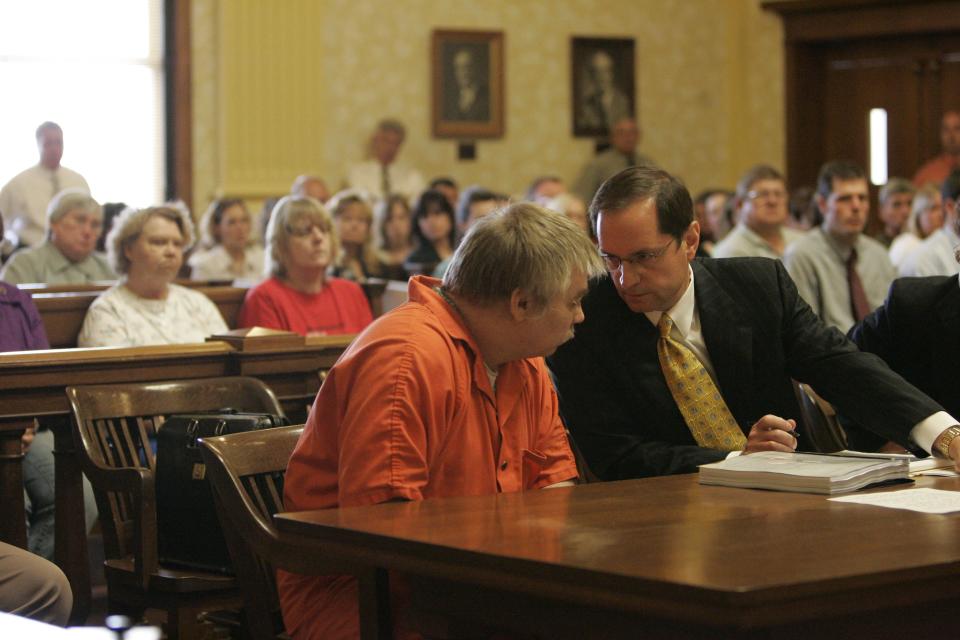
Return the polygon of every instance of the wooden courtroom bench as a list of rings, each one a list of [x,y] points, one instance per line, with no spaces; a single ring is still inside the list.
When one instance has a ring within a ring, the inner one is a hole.
[[[113,347],[0,353],[0,495],[5,517],[0,519],[0,540],[25,547],[26,539],[22,483],[20,436],[37,419],[52,428],[55,436],[56,514],[55,560],[68,576],[75,596],[73,622],[84,620],[90,606],[90,580],[84,524],[81,478],[70,426],[70,409],[65,393],[66,386],[246,375],[261,379],[275,392],[288,417],[295,423],[306,420],[307,407],[319,389],[321,377],[336,361],[355,336],[304,337],[261,330],[238,330],[224,337],[199,344],[120,348]]]
[[[77,339],[89,306],[100,293],[114,284],[112,281],[76,285],[56,285],[52,286],[37,284],[18,285],[21,289],[30,292],[42,319],[51,349],[63,349],[77,347]],[[214,302],[230,329],[237,328],[237,318],[246,293],[246,288],[220,284],[203,283],[187,280],[178,280],[177,283],[200,291]],[[382,299],[388,281],[371,279],[363,287],[371,306],[374,317],[378,317],[382,312]]]

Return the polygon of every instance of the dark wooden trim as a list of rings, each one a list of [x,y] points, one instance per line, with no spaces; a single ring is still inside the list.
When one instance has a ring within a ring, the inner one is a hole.
[[[960,26],[960,12],[953,0],[797,0],[792,2],[777,1],[761,3],[764,9],[778,13],[783,19],[786,43],[821,41],[856,38],[956,31]]]
[[[165,36],[165,72],[166,142],[166,198],[171,199],[180,199],[188,203],[192,203],[192,99],[190,35],[191,31],[190,0],[165,0],[164,6]]]

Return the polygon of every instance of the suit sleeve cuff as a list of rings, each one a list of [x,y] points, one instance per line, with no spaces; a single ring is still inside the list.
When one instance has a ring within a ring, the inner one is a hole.
[[[930,416],[914,426],[910,433],[911,439],[919,446],[929,453],[933,454],[933,444],[937,437],[947,428],[954,425],[960,424],[954,417],[944,411],[940,411]]]

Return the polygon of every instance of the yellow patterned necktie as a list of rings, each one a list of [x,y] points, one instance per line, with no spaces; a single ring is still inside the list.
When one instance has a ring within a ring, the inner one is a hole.
[[[693,352],[681,343],[671,337],[673,321],[665,312],[658,323],[660,335],[657,347],[659,360],[667,383],[677,405],[695,440],[699,446],[726,451],[742,450],[746,443],[745,437],[729,410],[707,370]]]

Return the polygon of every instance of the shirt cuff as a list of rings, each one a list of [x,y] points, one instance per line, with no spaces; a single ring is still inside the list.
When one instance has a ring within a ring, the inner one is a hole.
[[[951,426],[960,424],[960,422],[949,414],[944,411],[940,411],[930,416],[914,426],[910,433],[911,439],[919,446],[929,453],[933,454],[933,443],[942,432]]]
[[[732,459],[730,458],[736,457],[742,454],[742,450],[735,450],[737,451],[732,451],[727,454],[726,459]]]

